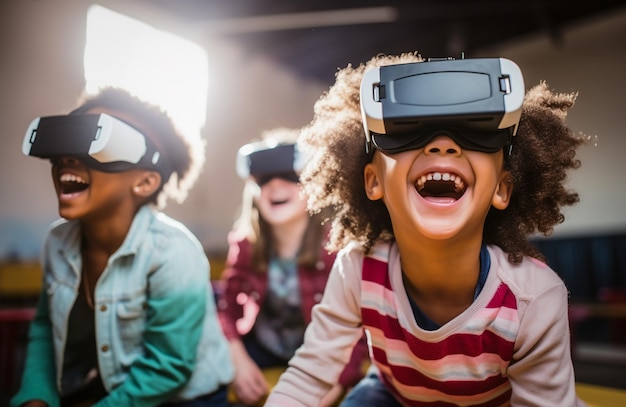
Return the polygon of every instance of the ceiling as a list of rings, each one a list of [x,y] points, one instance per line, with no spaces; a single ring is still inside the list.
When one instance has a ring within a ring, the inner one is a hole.
[[[395,54],[416,50],[426,57],[471,57],[473,51],[517,38],[535,34],[547,35],[558,47],[563,28],[602,14],[609,14],[626,6],[626,0],[570,0],[482,0],[478,1],[458,0],[374,0],[352,1],[330,0],[152,0],[151,2],[179,18],[198,24],[206,24],[213,33],[241,43],[252,53],[262,53],[302,75],[332,84],[336,70],[350,63],[358,64],[379,53]]]

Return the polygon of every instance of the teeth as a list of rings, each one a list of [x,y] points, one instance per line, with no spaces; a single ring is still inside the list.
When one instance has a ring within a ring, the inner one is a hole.
[[[417,187],[418,191],[423,190],[424,186],[427,181],[453,181],[455,185],[455,191],[460,192],[465,188],[464,182],[462,181],[461,177],[456,176],[455,174],[447,173],[434,172],[421,176],[417,181]]]
[[[81,183],[86,184],[87,182],[82,178],[76,175],[72,174],[65,173],[60,176],[60,181],[63,182],[70,182]]]

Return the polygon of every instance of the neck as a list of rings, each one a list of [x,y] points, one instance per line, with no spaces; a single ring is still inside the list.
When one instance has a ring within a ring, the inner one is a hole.
[[[408,247],[398,244],[400,253],[404,285],[407,293],[424,313],[433,321],[442,326],[460,314],[470,306],[474,299],[474,294],[480,270],[480,256],[481,240],[477,239],[473,241],[463,241],[455,243],[450,241],[418,242],[411,241]]]
[[[121,246],[127,235],[130,229],[133,217],[118,216],[111,219],[92,221],[81,221],[81,228],[84,245],[91,250],[96,250],[110,256]]]
[[[480,253],[482,241],[479,237],[475,239],[439,240],[402,239],[398,241],[403,274],[406,282],[412,289],[412,293],[423,299],[431,298],[451,302],[457,300],[464,302],[472,298],[480,269]]]
[[[276,252],[280,258],[292,258],[296,257],[301,246],[304,235],[308,226],[309,220],[308,215],[285,223],[277,225],[273,225],[273,236],[275,243]]]

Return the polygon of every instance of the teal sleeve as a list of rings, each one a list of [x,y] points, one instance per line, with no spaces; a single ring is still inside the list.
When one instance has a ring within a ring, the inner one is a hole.
[[[28,401],[37,399],[44,401],[51,407],[60,407],[59,395],[56,386],[56,373],[51,326],[49,317],[47,293],[43,287],[38,302],[37,310],[29,329],[27,352],[25,362],[20,389],[10,402],[10,407],[16,407]]]
[[[194,256],[181,256],[170,262],[178,264],[164,265],[149,277],[150,293],[147,303],[148,309],[146,328],[143,339],[145,351],[143,355],[134,361],[124,382],[95,405],[99,407],[142,406],[156,406],[168,401],[186,384],[194,371],[197,349],[202,332],[208,292],[208,264],[192,260]],[[181,268],[192,267],[184,272],[180,272]],[[182,257],[187,258],[181,262]]]

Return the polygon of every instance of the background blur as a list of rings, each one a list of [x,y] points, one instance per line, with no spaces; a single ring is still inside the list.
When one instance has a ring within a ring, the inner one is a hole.
[[[537,239],[553,267],[564,279],[572,291],[572,323],[576,339],[595,346],[577,347],[578,363],[604,361],[614,370],[604,377],[587,365],[577,371],[602,383],[626,387],[626,192],[625,127],[626,1],[571,2],[567,1],[379,1],[329,1],[303,2],[280,0],[106,0],[95,2],[80,0],[1,0],[0,15],[0,305],[31,305],[39,283],[38,257],[48,225],[57,218],[57,206],[47,161],[22,156],[21,145],[27,124],[35,117],[70,112],[87,86],[97,86],[98,74],[126,73],[145,61],[148,65],[128,83],[147,82],[146,94],[168,86],[175,95],[162,100],[177,103],[172,111],[195,114],[195,128],[207,142],[206,163],[202,176],[183,205],[170,202],[164,211],[185,223],[202,242],[217,273],[227,248],[226,237],[237,214],[243,182],[236,176],[234,160],[238,148],[267,130],[278,126],[299,127],[311,122],[314,102],[333,84],[335,72],[350,63],[356,65],[379,53],[421,52],[424,57],[509,57],[522,67],[527,89],[543,80],[559,92],[579,92],[578,99],[567,120],[574,132],[589,135],[592,141],[579,151],[582,167],[573,173],[567,183],[580,194],[581,203],[565,210],[566,219],[549,239]],[[184,42],[173,51],[165,51],[166,37],[156,51],[139,46],[121,52],[123,46],[136,42],[141,35],[127,35],[122,29],[130,22],[175,37]],[[6,341],[24,338],[24,326],[18,333],[2,328],[0,335],[0,364],[21,358]],[[95,4],[100,12],[116,14],[121,20],[102,20],[89,24]],[[155,74],[162,67],[182,69],[181,77],[164,79]],[[199,51],[201,56],[189,63],[175,51],[187,49]],[[16,380],[2,372],[15,370],[2,365],[0,380]],[[100,43],[90,37],[97,24]],[[182,89],[190,90],[189,96],[175,93]]]
[[[208,143],[207,160],[202,177],[184,204],[169,203],[166,211],[186,223],[210,252],[220,252],[226,248],[226,236],[237,211],[242,183],[235,174],[234,157],[239,146],[258,136],[261,131],[278,126],[302,126],[311,121],[314,101],[332,84],[336,70],[350,63],[358,64],[381,52],[421,51],[423,42],[429,50],[425,57],[457,56],[461,47],[467,57],[508,57],[519,63],[524,73],[527,88],[543,80],[559,92],[579,91],[579,98],[567,121],[575,131],[590,135],[595,140],[579,152],[584,166],[571,177],[570,183],[581,195],[581,203],[567,211],[566,221],[555,230],[557,235],[586,235],[626,230],[626,189],[624,185],[626,139],[624,129],[626,6],[612,5],[605,10],[579,14],[573,21],[550,25],[549,16],[536,11],[538,2],[477,2],[472,13],[464,9],[468,21],[460,20],[457,8],[473,2],[448,2],[451,19],[445,18],[446,2],[411,2],[415,11],[423,3],[422,19],[387,23],[357,24],[348,18],[371,20],[373,16],[355,11],[347,14],[297,14],[293,4],[283,20],[268,18],[281,12],[270,4],[290,4],[299,2],[263,1],[200,1],[108,0],[96,4],[192,42],[207,52],[208,62],[208,95],[206,99],[206,123],[201,133]],[[0,3],[0,191],[0,257],[37,258],[47,225],[56,218],[57,208],[47,162],[23,156],[20,147],[28,122],[38,116],[66,113],[73,108],[85,85],[84,58],[86,39],[86,16],[91,2],[80,0],[8,0]],[[400,18],[388,9],[374,8],[374,18],[380,14],[387,19]],[[570,7],[548,9],[557,21]],[[526,31],[508,33],[508,26],[523,26]],[[336,16],[339,27],[325,21]],[[305,28],[290,30],[288,22]],[[237,17],[254,14],[265,19]],[[109,36],[114,36],[117,27],[111,25]]]

